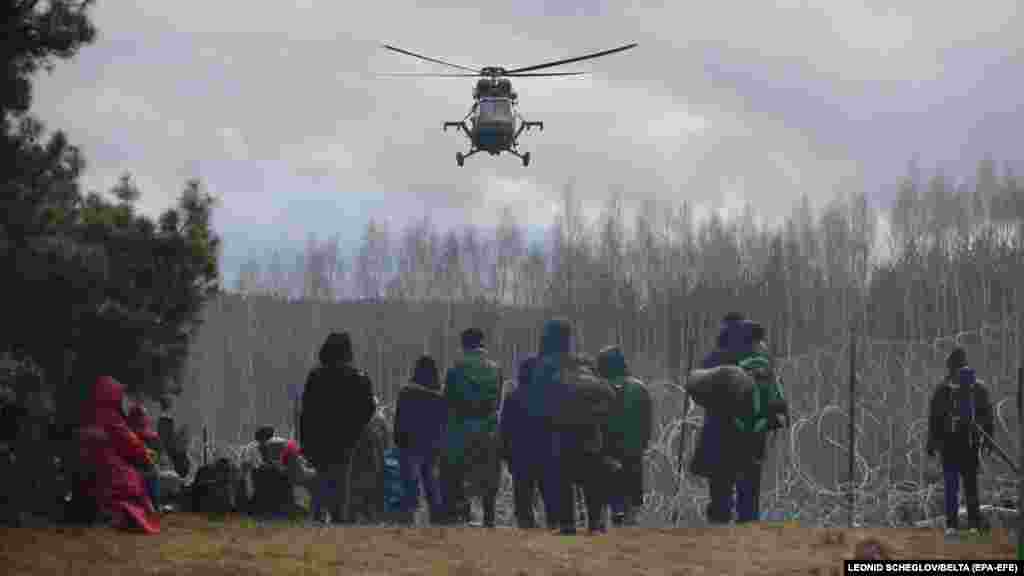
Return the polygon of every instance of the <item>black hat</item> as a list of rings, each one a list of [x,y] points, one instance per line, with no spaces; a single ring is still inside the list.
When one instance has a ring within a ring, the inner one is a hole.
[[[439,371],[433,358],[427,354],[419,358],[416,362],[413,375],[410,381],[430,389],[436,390],[440,388],[439,375]]]

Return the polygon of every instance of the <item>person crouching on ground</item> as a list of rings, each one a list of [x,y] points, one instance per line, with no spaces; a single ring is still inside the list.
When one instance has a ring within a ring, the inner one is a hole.
[[[78,440],[82,463],[89,472],[82,479],[82,495],[93,500],[100,515],[116,527],[152,534],[160,533],[160,522],[146,490],[140,468],[152,464],[151,456],[142,440],[131,430],[126,421],[127,411],[123,385],[109,375],[99,375],[93,380],[91,397],[83,406]]]
[[[273,517],[286,517],[301,512],[296,502],[295,487],[310,488],[316,478],[316,472],[306,462],[301,449],[296,441],[276,435],[275,430],[272,426],[264,426],[257,430],[254,437],[255,442],[245,448],[241,468],[242,476],[244,480],[249,512],[255,515]]]
[[[945,489],[945,509],[947,533],[953,533],[959,529],[959,490],[962,477],[967,507],[969,528],[974,532],[983,528],[980,510],[978,488],[979,450],[992,450],[991,440],[994,433],[994,419],[988,391],[982,382],[976,379],[975,371],[968,366],[965,350],[957,346],[947,358],[947,374],[934,393],[930,403],[928,443],[926,449],[929,457],[934,457],[937,450],[941,455]]]
[[[418,507],[420,483],[427,499],[431,524],[442,521],[443,507],[439,480],[434,471],[443,446],[448,414],[447,404],[441,392],[438,368],[432,356],[421,356],[416,363],[412,378],[399,394],[396,410],[394,430],[394,441],[399,450],[400,473],[403,485],[402,502],[402,518],[405,523],[412,524]]]

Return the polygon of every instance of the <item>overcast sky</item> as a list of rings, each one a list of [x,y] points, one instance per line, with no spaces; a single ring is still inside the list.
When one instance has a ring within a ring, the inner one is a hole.
[[[39,82],[34,109],[53,127],[65,129],[87,156],[89,189],[109,189],[122,171],[131,170],[143,189],[143,207],[152,213],[168,205],[189,176],[198,176],[223,200],[217,216],[228,260],[284,242],[302,244],[309,232],[356,238],[370,216],[390,219],[395,226],[429,211],[438,224],[494,222],[501,202],[509,202],[522,220],[538,227],[550,223],[559,188],[572,176],[578,193],[598,205],[618,185],[632,198],[686,198],[711,208],[752,202],[768,222],[786,214],[801,193],[820,201],[838,192],[865,188],[873,198],[886,199],[915,151],[926,169],[941,164],[954,174],[971,174],[975,162],[989,151],[997,160],[1022,161],[1024,38],[1019,0],[941,1],[832,1],[604,2],[597,0],[506,0],[501,2],[196,0],[118,2],[101,0],[93,14],[100,31],[98,42]],[[515,80],[523,115],[546,123],[545,131],[522,136],[521,145],[534,156],[528,169],[512,156],[474,156],[460,170],[453,156],[468,143],[440,123],[462,118],[470,106],[473,79],[373,79],[371,72],[444,72],[443,68],[379,49],[384,42],[467,66],[522,66],[638,42],[634,50],[562,69],[593,70],[587,78]]]

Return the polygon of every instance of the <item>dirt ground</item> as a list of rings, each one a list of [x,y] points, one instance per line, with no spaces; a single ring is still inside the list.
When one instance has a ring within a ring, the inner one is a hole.
[[[950,541],[936,529],[894,529],[832,530],[772,524],[738,527],[660,529],[634,528],[614,529],[604,536],[559,536],[543,530],[525,532],[513,529],[356,527],[334,528],[288,525],[261,526],[241,519],[214,521],[201,516],[179,514],[164,517],[162,535],[148,536],[121,533],[105,528],[0,529],[0,572],[7,575],[36,574],[111,576],[121,574],[197,575],[401,574],[506,575],[539,574],[670,574],[842,574],[842,558],[852,558],[855,545],[867,537],[879,538],[895,559],[1012,559],[1016,550],[1001,530],[969,540]]]

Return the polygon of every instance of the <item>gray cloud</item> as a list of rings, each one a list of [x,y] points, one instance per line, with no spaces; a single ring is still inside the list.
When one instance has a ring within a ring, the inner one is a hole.
[[[360,226],[369,214],[400,221],[431,211],[442,222],[494,220],[501,203],[510,203],[520,217],[540,226],[550,220],[559,188],[571,177],[585,200],[597,207],[608,190],[621,185],[636,200],[654,197],[736,208],[749,200],[769,222],[789,213],[791,202],[804,193],[817,200],[865,186],[873,195],[895,179],[912,152],[939,161],[1010,154],[1011,126],[1024,124],[1019,107],[1023,26],[1015,0],[988,0],[984,4],[920,2],[757,2],[675,3],[657,2],[438,2],[427,8],[414,1],[297,3],[181,0],[177,2],[101,3],[95,14],[102,38],[40,83],[36,107],[41,116],[82,144],[90,161],[88,184],[108,188],[123,169],[137,173],[147,210],[166,206],[188,176],[199,175],[224,201],[218,221],[231,231],[227,245],[246,246],[246,234],[295,238]],[[379,41],[471,65],[524,65],[637,41],[639,49],[587,63],[591,78],[515,81],[524,116],[546,122],[546,131],[523,136],[522,145],[533,153],[533,165],[525,170],[514,158],[477,156],[458,169],[453,156],[466,142],[440,130],[442,121],[462,118],[470,103],[472,80],[371,78],[370,72],[438,71],[437,67],[378,49]]]

